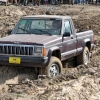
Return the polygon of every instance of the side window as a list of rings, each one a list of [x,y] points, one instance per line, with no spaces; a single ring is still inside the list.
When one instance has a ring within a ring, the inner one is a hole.
[[[64,28],[65,26],[64,31],[65,32],[69,32],[71,35],[71,29],[70,22],[69,21],[65,21],[64,24]]]

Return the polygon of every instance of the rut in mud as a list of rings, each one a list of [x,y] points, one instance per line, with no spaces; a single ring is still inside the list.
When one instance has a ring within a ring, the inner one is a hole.
[[[7,31],[8,29],[12,29],[21,16],[28,15],[44,14],[48,14],[53,15],[51,14],[62,15],[70,15],[72,18],[74,22],[75,28],[81,31],[83,31],[91,29],[94,31],[95,37],[95,41],[96,49],[93,53],[93,57],[91,59],[91,63],[87,65],[89,66],[80,65],[76,67],[70,66],[67,69],[66,73],[58,76],[54,78],[50,78],[46,76],[40,76],[38,79],[37,74],[36,72],[35,74],[34,68],[19,68],[11,66],[1,66],[0,69],[0,100],[96,100],[100,98],[100,51],[99,46],[100,48],[100,8],[99,6],[87,5],[76,5],[72,6],[66,5],[57,6],[53,6],[47,5],[49,6],[31,7],[22,7],[8,6],[7,8],[3,7],[1,7],[0,12],[0,33],[1,37],[7,35]]]

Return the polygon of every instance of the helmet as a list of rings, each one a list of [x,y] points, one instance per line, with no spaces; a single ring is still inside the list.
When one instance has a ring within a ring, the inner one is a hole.
[[[61,27],[61,23],[59,22],[62,22],[58,20],[54,20],[52,24],[52,28],[55,29],[59,29]]]

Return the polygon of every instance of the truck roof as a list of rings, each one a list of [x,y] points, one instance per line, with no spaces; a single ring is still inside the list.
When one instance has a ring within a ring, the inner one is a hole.
[[[66,16],[54,15],[32,15],[28,16],[21,17],[23,18],[52,18],[65,19],[70,19],[71,17],[70,16]]]

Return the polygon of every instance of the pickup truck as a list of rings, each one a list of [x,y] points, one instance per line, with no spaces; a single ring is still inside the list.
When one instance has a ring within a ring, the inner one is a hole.
[[[49,15],[33,15],[31,16],[25,16],[21,18],[15,26],[14,29],[8,32],[9,35],[0,39],[0,65],[20,66],[25,67],[34,67],[39,70],[38,71],[40,75],[47,75],[51,77],[53,77],[58,75],[63,72],[61,71],[63,70],[62,61],[75,57],[76,59],[77,64],[82,64],[87,65],[90,61],[90,53],[94,46],[94,35],[92,30],[81,32],[77,32],[77,34],[70,16]]]

